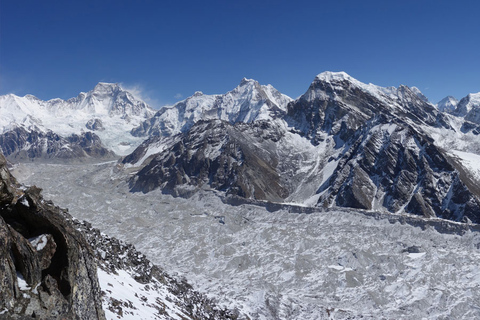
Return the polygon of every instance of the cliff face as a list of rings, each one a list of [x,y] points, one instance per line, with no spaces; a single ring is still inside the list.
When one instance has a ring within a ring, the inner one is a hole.
[[[26,189],[19,186],[7,169],[5,158],[0,153],[0,288],[0,319],[22,319],[26,318],[47,319],[106,319],[100,301],[100,289],[92,250],[80,232],[75,229],[68,214],[41,197],[39,188],[34,186]]]

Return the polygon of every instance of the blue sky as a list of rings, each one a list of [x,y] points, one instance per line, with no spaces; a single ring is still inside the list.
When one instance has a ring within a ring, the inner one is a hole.
[[[32,94],[42,99],[75,97],[80,91],[89,91],[99,82],[118,82],[139,92],[156,107],[173,103],[198,91],[209,94],[226,92],[237,86],[243,77],[256,79],[263,84],[271,84],[282,92],[294,98],[304,93],[315,76],[322,71],[344,71],[363,82],[386,86],[417,86],[433,103],[450,94],[458,98],[480,90],[480,1],[430,1],[426,0],[404,1],[259,1],[151,1],[147,0],[43,1],[1,0],[0,5],[0,94],[13,93],[20,95]]]

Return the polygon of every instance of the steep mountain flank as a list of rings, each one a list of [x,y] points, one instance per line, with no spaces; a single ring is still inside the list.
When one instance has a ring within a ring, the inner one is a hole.
[[[389,123],[393,121],[417,125],[440,126],[450,128],[444,115],[415,91],[405,85],[398,88],[384,88],[369,84],[362,83],[343,72],[337,73],[325,72],[316,77],[305,94],[295,101],[290,103],[287,108],[287,122],[302,134],[307,136],[315,145],[324,140],[326,136],[336,136],[337,146],[341,147],[346,140],[368,122],[375,124]]]
[[[463,119],[464,122],[460,130],[465,133],[471,132],[475,135],[478,135],[480,132],[480,93],[476,93],[474,94],[470,94],[460,100],[456,106],[456,107],[452,114]]]
[[[132,191],[141,191],[146,192],[160,187],[166,192],[176,194],[182,193],[178,186],[187,185],[199,188],[206,186],[232,194],[248,198],[263,199],[273,201],[280,201],[288,195],[287,189],[282,186],[280,175],[276,170],[278,162],[277,156],[272,150],[272,144],[281,137],[280,130],[268,122],[259,121],[251,125],[240,123],[233,125],[221,120],[198,121],[187,134],[181,134],[170,140],[169,148],[155,155],[136,175],[130,182]],[[143,144],[135,157],[124,158],[124,163],[137,162],[145,155],[141,152]],[[165,139],[159,138],[154,138],[146,141],[144,145],[156,143],[164,144]],[[192,192],[187,188],[184,192]]]
[[[148,260],[145,255],[137,251],[133,245],[125,243],[101,233],[98,229],[92,228],[91,224],[85,221],[72,220],[76,227],[81,230],[92,247],[97,261],[99,277],[102,288],[102,303],[108,319],[178,319],[189,319],[193,320],[202,319],[237,319],[239,315],[238,311],[219,308],[213,301],[202,294],[193,290],[192,286],[184,279],[180,280],[176,279]]]
[[[124,166],[139,169],[130,180],[131,190],[147,192],[157,188],[173,194],[188,195],[202,188],[211,188],[241,197],[278,202],[289,202],[326,207],[338,206],[385,211],[395,213],[404,212],[430,217],[439,217],[459,221],[467,218],[475,222],[480,221],[480,194],[459,161],[437,145],[430,135],[430,129],[455,133],[449,117],[437,109],[414,87],[385,88],[362,83],[343,72],[337,73],[326,72],[317,76],[305,94],[287,105],[285,111],[270,114],[269,121],[259,120],[233,123],[216,120],[193,122],[192,126],[183,127],[182,133],[174,136],[159,133],[161,137],[148,139],[131,155],[123,159]],[[158,118],[157,128],[170,125]],[[208,103],[203,108],[212,110]]]

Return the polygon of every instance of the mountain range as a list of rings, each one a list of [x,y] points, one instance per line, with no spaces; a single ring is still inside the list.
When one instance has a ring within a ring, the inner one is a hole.
[[[480,94],[471,94],[459,101],[449,96],[435,106],[415,87],[383,87],[363,83],[343,72],[325,72],[318,75],[304,94],[295,100],[281,93],[270,85],[260,85],[257,81],[244,78],[236,88],[224,94],[208,95],[198,92],[183,101],[156,111],[117,84],[99,83],[93,90],[66,101],[58,99],[42,101],[32,96],[18,97],[12,94],[0,97],[1,128],[0,147],[9,160],[110,158],[120,156],[123,169],[131,173],[129,183],[132,192],[147,192],[159,188],[165,193],[186,196],[203,189],[215,190],[226,196],[326,208],[335,206],[437,217],[460,221],[480,222],[480,190],[477,186],[480,171],[474,160],[480,153],[476,136],[480,131]]]
[[[127,133],[153,115],[154,111],[144,102],[137,99],[130,93],[117,84],[99,83],[94,89],[86,93],[82,92],[76,97],[68,100],[56,99],[43,101],[31,95],[20,97],[13,94],[4,95],[0,97],[0,129],[1,149],[5,156],[14,159],[51,158],[60,158],[75,159],[87,157],[99,158],[116,154],[125,155],[135,148],[139,140]]]
[[[434,106],[416,87],[381,87],[361,82],[343,72],[325,72],[317,75],[303,96],[293,100],[270,86],[246,78],[234,89],[224,94],[206,95],[200,92],[171,106],[156,111],[117,84],[99,83],[93,90],[68,100],[41,100],[29,95],[20,98],[12,94],[0,97],[0,148],[8,160],[0,156],[0,230],[3,289],[0,295],[0,319],[51,318],[166,319],[331,318],[333,313],[340,318],[371,316],[416,317],[440,315],[476,317],[475,262],[479,245],[476,233],[480,219],[480,145],[478,141],[480,93],[473,93],[459,100],[449,96]],[[208,298],[186,282],[161,270],[132,246],[104,234],[85,221],[80,222],[42,196],[40,188],[21,186],[11,174],[8,166],[25,176],[35,177],[74,210],[76,216],[82,216],[119,235],[126,236],[172,270],[184,270]],[[352,293],[365,303],[350,308]],[[454,265],[462,259],[462,271]],[[28,161],[27,166],[9,164]],[[442,233],[467,234],[459,237]],[[225,305],[208,297],[220,298]]]

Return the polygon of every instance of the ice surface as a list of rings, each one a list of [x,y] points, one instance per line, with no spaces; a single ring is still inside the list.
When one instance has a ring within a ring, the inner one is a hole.
[[[477,265],[480,258],[480,235],[474,231],[461,235],[441,234],[430,228],[425,229],[366,215],[353,210],[343,209],[307,214],[297,214],[282,210],[271,213],[255,205],[226,206],[214,194],[202,192],[189,199],[173,198],[156,191],[146,194],[128,192],[123,175],[116,170],[114,163],[69,165],[26,164],[16,166],[14,173],[19,180],[43,188],[45,197],[68,209],[75,218],[90,220],[93,225],[110,235],[131,243],[168,272],[187,278],[194,288],[214,298],[224,306],[235,307],[253,319],[343,319],[362,316],[366,319],[436,319],[440,318],[471,319],[480,317],[480,270]],[[411,246],[419,246],[421,254],[405,252]],[[110,281],[128,281],[119,278]]]

